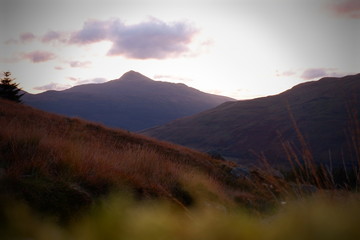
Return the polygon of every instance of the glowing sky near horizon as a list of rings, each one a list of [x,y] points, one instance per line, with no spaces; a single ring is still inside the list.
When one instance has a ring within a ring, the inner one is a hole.
[[[76,85],[88,83],[99,83],[118,78],[128,70],[135,70],[155,80],[179,82],[206,92],[224,95],[239,99],[245,99],[276,94],[304,81],[315,80],[325,76],[342,76],[360,72],[360,0],[175,0],[104,0],[100,1],[84,0],[75,1],[29,0],[0,0],[0,71],[12,71],[16,80],[25,91],[36,93],[48,90],[62,90]]]

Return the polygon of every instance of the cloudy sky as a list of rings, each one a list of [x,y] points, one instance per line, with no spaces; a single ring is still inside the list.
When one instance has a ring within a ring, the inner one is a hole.
[[[360,0],[184,0],[103,0],[99,1],[87,0],[0,0],[0,71],[11,71],[22,88],[30,93],[37,93],[48,90],[62,90],[78,84],[99,83],[119,78],[122,74],[130,70],[135,70],[155,80],[184,83],[203,91],[229,96],[238,99],[246,99],[279,93],[301,82],[313,80],[326,76],[340,76],[360,72]]]

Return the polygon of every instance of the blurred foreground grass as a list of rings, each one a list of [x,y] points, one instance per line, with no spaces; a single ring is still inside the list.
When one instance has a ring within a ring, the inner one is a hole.
[[[74,239],[94,240],[115,239],[203,239],[262,239],[266,240],[293,239],[360,239],[360,194],[349,194],[320,193],[305,199],[292,201],[281,206],[271,215],[261,216],[247,213],[239,209],[228,209],[216,207],[211,205],[185,210],[167,202],[151,201],[140,202],[131,200],[123,195],[113,196],[103,200],[93,207],[90,212],[65,225],[60,225],[51,219],[42,217],[31,211],[26,205],[19,203],[10,205],[2,210],[1,217],[0,233],[1,239],[37,239],[41,240]]]

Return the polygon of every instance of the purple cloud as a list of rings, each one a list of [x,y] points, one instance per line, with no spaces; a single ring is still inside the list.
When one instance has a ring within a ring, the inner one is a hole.
[[[93,20],[89,20],[84,23],[84,24],[83,28],[79,31],[73,33],[69,41],[70,43],[83,44],[87,44],[105,40],[108,38],[109,28],[109,22],[105,21]]]
[[[82,61],[84,62],[78,61],[70,61],[69,63],[70,67],[75,68],[86,68],[90,66],[91,64],[91,62],[89,61]]]
[[[42,86],[36,87],[33,89],[43,91],[51,90],[55,90],[59,91],[67,89],[71,87],[71,85],[66,85],[52,82],[52,83]]]
[[[190,78],[186,78],[172,75],[167,75],[157,74],[152,77],[155,79],[170,79],[180,81],[186,82],[190,82],[194,80]]]
[[[69,77],[66,79],[77,82],[78,81],[81,79],[73,77]]]
[[[186,23],[180,22],[169,24],[156,19],[150,19],[149,21],[133,25],[126,25],[117,19],[105,21],[91,20],[86,22],[81,30],[73,33],[68,43],[77,44],[89,44],[104,40],[111,41],[113,44],[107,55],[114,56],[121,55],[129,58],[142,59],[159,59],[175,57],[189,51],[188,45],[191,43],[192,39],[198,31]]]
[[[23,42],[29,42],[33,41],[36,37],[35,35],[29,32],[25,32],[27,33],[22,33],[20,36],[20,41]]]
[[[335,69],[327,68],[313,68],[309,69],[306,69],[302,74],[300,77],[305,80],[318,79],[318,78],[327,77],[338,77],[342,76],[342,75],[333,71]]]
[[[66,40],[66,38],[63,33],[55,31],[47,31],[49,32],[45,33],[41,39],[42,42],[46,43],[54,41],[58,41],[65,42]]]
[[[64,68],[60,66],[55,66],[54,69],[57,70],[63,70]]]
[[[77,84],[83,84],[98,83],[103,83],[107,81],[105,78],[92,78],[94,79],[89,79],[77,81]]]
[[[170,25],[158,20],[152,20],[152,21],[122,28],[121,25],[115,25],[112,29],[112,37],[113,45],[109,52],[109,55],[125,55],[125,57],[143,59],[151,58],[160,59],[170,57],[175,57],[183,53],[188,51],[188,45],[197,31],[183,23],[175,23]]]
[[[279,77],[287,77],[292,76],[296,74],[296,72],[289,70],[288,71],[280,72],[277,71],[276,76]]]
[[[57,57],[56,56],[54,53],[53,53],[45,51],[34,51],[32,52],[23,54],[22,57],[23,59],[27,59],[35,63],[44,62],[49,61]]]
[[[335,2],[332,6],[331,4],[331,9],[336,13],[340,15],[346,16],[352,18],[360,18],[360,1],[358,0],[338,0],[336,4]]]
[[[72,81],[77,83],[75,84],[78,85],[94,83],[103,83],[107,81],[107,79],[103,78],[96,78],[81,80],[80,78],[72,77],[71,77],[66,78]]]
[[[323,77],[327,75],[325,69],[319,68],[315,69],[307,69],[302,73],[301,78],[305,79],[303,80],[307,80]]]

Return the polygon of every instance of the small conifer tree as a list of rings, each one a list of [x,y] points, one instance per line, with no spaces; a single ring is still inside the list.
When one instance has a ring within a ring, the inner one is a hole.
[[[11,78],[11,72],[7,71],[5,72],[3,72],[4,77],[0,79],[0,98],[2,98],[21,103],[21,98],[24,94],[25,93],[20,93],[21,89],[22,88],[18,88],[18,84],[14,82],[15,80],[15,78]]]

